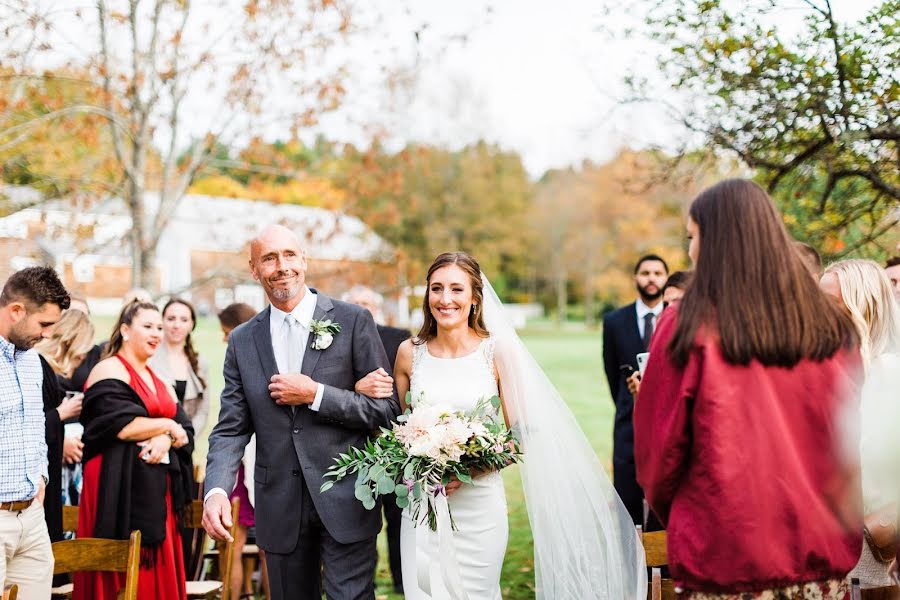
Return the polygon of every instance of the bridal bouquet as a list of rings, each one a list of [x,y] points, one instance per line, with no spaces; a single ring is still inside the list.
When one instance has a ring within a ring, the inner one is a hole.
[[[394,493],[399,508],[411,507],[414,521],[427,522],[431,530],[436,530],[438,522],[433,498],[445,493],[445,486],[454,478],[464,483],[472,483],[471,472],[498,470],[521,459],[517,440],[499,415],[500,398],[482,398],[471,412],[453,411],[437,406],[428,406],[421,402],[398,418],[392,429],[381,428],[381,434],[362,449],[353,447],[335,459],[336,465],[323,476],[329,479],[322,484],[320,492],[324,492],[349,474],[356,474],[355,495],[368,510],[374,508],[378,496]],[[410,406],[410,394],[406,402]]]

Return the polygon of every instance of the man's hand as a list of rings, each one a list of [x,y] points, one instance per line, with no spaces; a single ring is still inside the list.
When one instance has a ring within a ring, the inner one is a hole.
[[[641,382],[641,377],[639,372],[635,372],[626,380],[628,389],[631,394],[636,397],[638,395]]]
[[[81,441],[79,437],[69,436],[64,438],[63,451],[63,461],[67,464],[73,464],[81,462],[82,458],[84,445]]]
[[[42,478],[38,485],[38,489],[35,495],[35,500],[39,505],[43,505],[45,497],[46,485]]]
[[[231,505],[227,497],[222,494],[216,493],[210,496],[204,503],[204,511],[202,521],[202,525],[211,538],[217,541],[224,542],[232,542],[233,539],[229,532],[232,526]]]
[[[277,374],[272,377],[268,387],[271,395],[277,404],[282,405],[294,405],[311,404],[314,402],[318,387],[318,384],[306,375],[294,373],[288,374]]]
[[[391,397],[393,393],[393,380],[383,368],[378,368],[356,382],[355,387],[356,392],[372,398],[382,399]]]

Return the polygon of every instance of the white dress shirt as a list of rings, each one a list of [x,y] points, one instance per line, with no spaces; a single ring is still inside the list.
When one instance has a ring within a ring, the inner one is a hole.
[[[656,327],[658,318],[664,307],[664,303],[661,301],[657,303],[655,307],[651,308],[646,305],[639,297],[636,301],[637,323],[641,339],[644,339],[644,331],[645,325],[644,318],[646,314],[654,314],[653,321],[654,331]]]
[[[303,298],[291,312],[287,313],[271,305],[270,310],[270,331],[273,351],[279,373],[283,374],[293,372],[289,366],[294,365],[298,374],[308,345],[311,322],[313,318],[318,296],[305,287]],[[324,393],[324,384],[318,383],[315,399],[309,408],[314,411],[319,411]],[[221,488],[213,488],[204,495],[204,502],[213,494],[228,496],[227,492]],[[292,329],[285,321],[289,314],[295,319],[297,324]],[[245,482],[249,472],[245,470]],[[291,408],[296,411],[296,406]],[[251,479],[249,485],[253,485]],[[291,356],[292,351],[295,355]]]

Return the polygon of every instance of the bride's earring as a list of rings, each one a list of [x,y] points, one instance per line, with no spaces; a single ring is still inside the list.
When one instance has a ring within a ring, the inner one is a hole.
[[[127,342],[129,338],[128,337],[127,335],[123,335],[122,339],[123,339],[124,342]]]

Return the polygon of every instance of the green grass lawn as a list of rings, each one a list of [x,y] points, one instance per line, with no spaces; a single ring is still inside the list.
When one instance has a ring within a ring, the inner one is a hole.
[[[614,409],[603,374],[601,332],[567,327],[559,331],[548,326],[525,331],[522,336],[526,344],[567,402],[609,473],[611,461],[612,428]],[[510,537],[501,582],[504,598],[508,600],[522,600],[534,598],[532,540],[518,468],[514,466],[504,471],[509,511]],[[205,461],[208,433],[218,414],[219,396],[223,383],[221,369],[225,348],[216,318],[200,320],[194,333],[195,347],[209,363],[212,392],[211,397],[210,424],[206,431],[197,433],[195,460],[201,464]],[[380,559],[377,577],[377,597],[381,600],[398,600],[403,597],[393,593],[386,558],[386,540],[384,534],[379,538]],[[107,339],[113,319],[95,318],[98,339]]]

